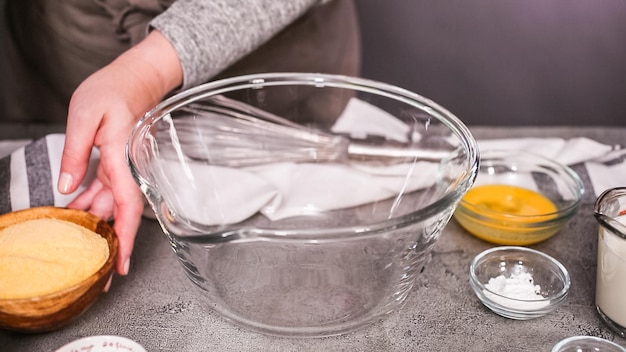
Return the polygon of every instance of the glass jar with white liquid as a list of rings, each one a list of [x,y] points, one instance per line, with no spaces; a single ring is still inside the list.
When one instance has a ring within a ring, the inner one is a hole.
[[[600,225],[598,237],[598,249],[596,295],[596,307],[603,320],[617,333],[622,337],[626,337],[626,187],[621,187],[608,190],[601,194],[596,201],[594,210],[595,216]]]

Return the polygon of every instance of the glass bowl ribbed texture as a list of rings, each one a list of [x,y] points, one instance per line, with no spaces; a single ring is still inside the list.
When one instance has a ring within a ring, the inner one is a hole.
[[[186,274],[199,290],[199,297],[218,313],[242,326],[270,335],[312,337],[340,334],[379,321],[401,307],[461,196],[471,187],[478,169],[477,145],[467,127],[446,109],[412,92],[383,83],[358,78],[310,73],[270,73],[229,78],[190,89],[165,100],[138,122],[128,141],[127,154],[130,169],[145,195]]]

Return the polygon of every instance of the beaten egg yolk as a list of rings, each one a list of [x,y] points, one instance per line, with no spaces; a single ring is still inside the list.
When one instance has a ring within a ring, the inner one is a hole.
[[[549,230],[525,227],[536,220],[531,217],[536,216],[555,213],[558,209],[554,203],[544,196],[536,192],[521,187],[508,185],[485,185],[472,188],[463,198],[464,201],[473,205],[476,214],[480,217],[489,218],[489,222],[466,214],[455,216],[464,228],[477,237],[493,243],[509,245],[522,245],[539,242],[551,236],[554,232]],[[511,215],[529,218],[510,219]],[[541,219],[545,221],[546,217]]]
[[[478,208],[479,213],[484,213],[489,211],[506,214],[522,216],[531,216],[552,213],[557,211],[557,207],[548,199],[544,196],[536,192],[521,187],[506,185],[484,185],[472,189],[463,197],[464,201],[472,204]]]

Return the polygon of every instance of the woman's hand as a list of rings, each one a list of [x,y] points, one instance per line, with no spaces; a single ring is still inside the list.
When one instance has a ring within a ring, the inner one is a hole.
[[[85,175],[93,145],[99,148],[101,157],[96,178],[90,186],[70,203],[68,207],[86,210],[104,219],[114,218],[114,227],[119,239],[119,247],[116,271],[122,275],[128,274],[131,252],[143,209],[142,195],[128,168],[125,157],[125,146],[131,130],[144,113],[152,108],[170,91],[182,84],[183,75],[179,59],[170,43],[157,31],[152,31],[146,39],[120,56],[110,64],[87,78],[76,90],[71,98],[67,120],[66,139],[62,157],[58,188],[61,193],[71,193],[78,187]]]

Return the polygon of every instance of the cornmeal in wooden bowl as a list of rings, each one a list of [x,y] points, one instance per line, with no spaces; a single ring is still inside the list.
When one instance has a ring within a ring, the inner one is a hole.
[[[43,218],[26,221],[9,226],[0,231],[0,299],[13,299],[26,298],[44,295],[56,292],[80,283],[99,270],[106,261],[109,255],[109,249],[106,239],[93,231],[72,222],[56,219],[47,219]]]
[[[89,308],[103,291],[113,274],[118,251],[118,239],[111,225],[106,221],[86,211],[56,207],[44,206],[15,211],[0,215],[0,259],[0,281],[0,329],[32,333],[53,331],[68,325]],[[3,298],[8,296],[17,298]]]

